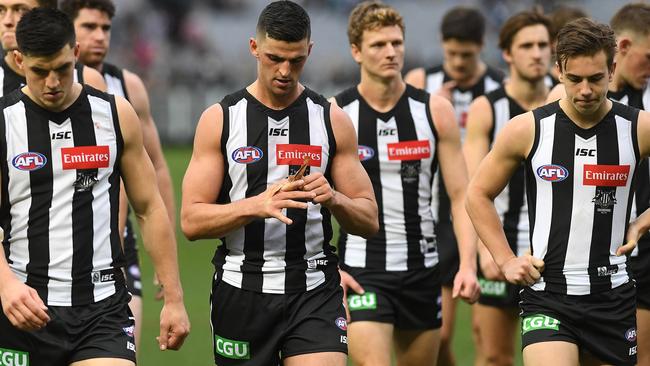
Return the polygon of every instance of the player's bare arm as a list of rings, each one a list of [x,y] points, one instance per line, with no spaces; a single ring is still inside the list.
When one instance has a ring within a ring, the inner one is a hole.
[[[90,85],[94,88],[104,92],[108,91],[107,90],[107,86],[104,79],[100,73],[96,70],[87,66],[83,66],[83,72],[84,84]]]
[[[122,177],[130,202],[143,233],[143,239],[145,247],[153,262],[157,274],[164,290],[164,303],[160,318],[160,335],[158,340],[161,350],[168,349],[180,349],[190,329],[189,320],[183,302],[183,292],[180,283],[175,236],[172,228],[168,223],[167,213],[161,197],[155,182],[155,172],[142,143],[142,136],[136,113],[128,102],[120,97],[116,97],[116,101],[121,129],[124,141],[124,147],[120,162]]]
[[[494,205],[494,198],[503,190],[512,175],[531,150],[534,138],[534,121],[532,111],[518,116],[509,121],[498,136],[491,150],[478,167],[469,185],[466,205],[467,211],[481,240],[487,247],[506,278],[509,282],[524,285],[532,285],[540,276],[540,272],[543,268],[543,262],[528,255],[521,257],[516,257],[509,246],[500,220]]]
[[[142,80],[137,75],[127,70],[123,71],[126,88],[132,105],[140,120],[142,131],[144,147],[151,160],[155,170],[159,190],[164,202],[168,215],[170,223],[175,225],[175,206],[172,181],[167,163],[164,157],[158,132],[151,112],[149,96]]]
[[[437,146],[441,172],[447,192],[450,197],[454,231],[458,242],[460,261],[459,269],[454,282],[454,296],[459,296],[470,303],[477,300],[479,293],[479,288],[476,276],[476,235],[471,222],[464,208],[465,197],[468,180],[466,165],[463,157],[460,140],[460,133],[451,103],[443,97],[432,95],[430,99],[430,109],[439,140]]]
[[[619,247],[616,254],[620,256],[631,252],[636,246],[639,239],[650,230],[650,210],[646,210],[633,221],[629,225],[626,235],[626,243]],[[646,158],[650,156],[650,112],[640,110],[637,128],[638,134],[638,140],[640,153],[642,158]]]
[[[349,118],[341,108],[332,103],[330,110],[333,131],[336,141],[336,153],[332,161],[331,175],[336,192],[320,173],[312,174],[304,177],[305,185],[303,189],[315,193],[314,202],[322,204],[329,209],[343,228],[349,233],[366,237],[374,235],[379,230],[378,215],[378,210],[372,186],[369,178],[359,160],[355,130]]]
[[[200,118],[196,131],[192,156],[184,178],[182,192],[181,224],[184,234],[191,240],[206,238],[220,238],[232,231],[246,225],[256,218],[267,218],[274,217],[289,225],[292,221],[281,212],[285,208],[307,209],[308,204],[298,200],[311,200],[317,196],[313,193],[300,190],[306,182],[302,179],[289,183],[285,180],[271,186],[261,194],[227,204],[215,204],[224,178],[224,157],[221,151],[221,139],[223,120],[223,113],[220,104],[215,104],[207,109]],[[282,187],[279,191],[278,184]]]
[[[482,159],[488,154],[490,147],[490,134],[494,124],[493,119],[492,108],[488,100],[485,96],[481,96],[473,101],[468,110],[465,141],[463,145],[463,152],[468,168],[469,178],[473,177]],[[479,240],[477,243],[477,249],[481,270],[486,279],[495,280],[503,280],[503,277],[498,267],[484,244]]]
[[[405,75],[404,80],[406,83],[411,85],[417,88],[424,89],[425,85],[426,72],[424,68],[417,68],[412,70],[411,70]]]
[[[47,313],[47,307],[34,289],[28,286],[15,277],[7,262],[4,251],[0,251],[0,301],[2,304],[2,310],[13,326],[25,331],[38,330],[45,326],[50,319]],[[0,228],[0,243],[4,238],[4,232]]]

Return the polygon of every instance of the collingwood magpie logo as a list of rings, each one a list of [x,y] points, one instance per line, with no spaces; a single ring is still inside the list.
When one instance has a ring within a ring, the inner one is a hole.
[[[596,188],[596,194],[592,201],[596,206],[596,211],[602,214],[608,214],[612,212],[613,206],[617,203],[615,195],[615,190],[607,190],[600,188]]]
[[[97,171],[79,170],[77,172],[77,178],[74,183],[74,187],[76,192],[84,192],[91,191],[93,187],[98,181],[97,176]]]
[[[421,167],[420,161],[403,161],[400,170],[401,177],[404,183],[408,183],[412,184],[417,182],[420,173]]]

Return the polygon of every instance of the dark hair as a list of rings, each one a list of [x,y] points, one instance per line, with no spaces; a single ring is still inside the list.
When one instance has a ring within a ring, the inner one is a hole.
[[[56,9],[57,7],[57,0],[37,0],[38,6],[39,7],[49,8]]]
[[[551,24],[550,28],[550,32],[551,40],[555,41],[560,30],[563,26],[570,22],[579,18],[587,17],[588,16],[586,12],[579,8],[567,6],[562,5],[553,11],[549,16]]]
[[[95,9],[105,13],[108,15],[109,19],[113,18],[115,14],[115,6],[112,0],[62,0],[60,5],[60,9],[70,17],[70,19],[74,21],[77,17],[80,10],[87,8],[88,9]]]
[[[610,25],[616,34],[620,34],[625,31],[630,31],[636,34],[645,36],[650,34],[649,24],[650,26],[650,5],[642,3],[632,3],[624,6],[611,18]]]
[[[299,5],[290,1],[278,1],[268,4],[262,11],[259,17],[256,29],[258,35],[264,35],[276,40],[288,42],[297,42],[305,39],[309,39],[311,35],[310,18],[304,9]]]
[[[541,14],[535,11],[524,11],[514,15],[505,21],[501,29],[499,35],[499,48],[503,50],[509,50],[516,35],[522,28],[535,25],[543,25],[548,31],[550,27],[550,22],[548,18]],[[549,42],[550,40],[550,33],[549,35]]]
[[[444,15],[441,26],[441,31],[443,42],[451,39],[455,39],[459,41],[467,41],[482,45],[485,31],[485,18],[477,9],[469,7],[458,6],[453,8]]]
[[[35,8],[23,15],[16,28],[16,38],[19,51],[25,55],[32,56],[48,56],[56,54],[66,45],[73,47],[75,46],[75,30],[73,25],[68,16],[64,13],[56,9],[46,8]]]
[[[604,51],[606,55],[608,69],[611,69],[616,51],[616,42],[614,32],[608,25],[594,22],[588,18],[580,18],[569,23],[562,28],[558,34],[556,50],[557,58],[560,71],[562,71],[566,65],[568,59],[580,56],[593,56],[599,52]]]
[[[377,1],[364,1],[356,6],[352,11],[349,17],[348,28],[348,38],[350,43],[360,47],[362,42],[363,31],[374,30],[382,27],[397,26],[401,29],[403,34],[405,29],[402,16],[395,9],[390,6]]]

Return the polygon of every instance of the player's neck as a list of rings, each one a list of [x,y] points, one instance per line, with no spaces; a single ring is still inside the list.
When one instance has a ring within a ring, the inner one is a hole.
[[[374,109],[379,112],[386,112],[391,110],[397,103],[406,89],[406,84],[400,75],[394,78],[388,79],[383,79],[375,78],[362,74],[360,83],[358,84],[357,89],[366,102]]]
[[[608,90],[612,92],[616,92],[620,91],[625,88],[628,84],[624,78],[621,72],[619,72],[620,68],[620,64],[619,66],[615,71],[611,81],[610,82],[608,86]]]
[[[276,110],[281,110],[291,105],[302,93],[305,88],[302,84],[298,83],[292,91],[283,95],[278,95],[263,87],[258,80],[257,80],[246,88],[249,93],[262,104],[271,109]]]
[[[9,68],[17,74],[24,77],[24,74],[20,69],[16,63],[15,60],[14,56],[13,51],[7,51],[7,52],[4,57],[4,59]]]
[[[596,111],[590,114],[585,114],[578,112],[568,100],[566,96],[560,100],[560,107],[571,120],[574,124],[583,129],[589,129],[600,123],[605,116],[612,108],[612,103],[607,97],[604,100]]]
[[[74,103],[79,97],[82,89],[82,85],[75,82],[67,93],[65,102],[59,107],[55,109],[50,108],[45,105],[37,98],[33,94],[28,86],[24,86],[22,89],[23,93],[29,97],[32,101],[44,109],[48,110],[52,112],[60,112],[64,111]]]
[[[507,94],[517,102],[522,107],[527,110],[532,110],[545,104],[549,90],[544,81],[544,78],[537,80],[527,80],[521,77],[518,73],[511,70],[510,77],[505,83],[504,86]]]
[[[479,81],[487,71],[487,65],[481,60],[477,63],[474,74],[470,77],[466,79],[462,80],[455,80],[457,83],[457,87],[463,89],[469,89],[478,83]],[[450,74],[449,70],[449,66],[444,62],[443,67],[446,74]]]

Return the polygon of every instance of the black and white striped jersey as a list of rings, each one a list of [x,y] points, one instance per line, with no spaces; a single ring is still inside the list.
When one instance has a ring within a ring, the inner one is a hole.
[[[637,174],[635,182],[635,193],[634,204],[632,205],[631,220],[633,220],[641,213],[650,208],[650,171],[648,159],[643,159],[637,168]],[[634,107],[641,110],[650,110],[650,85],[646,85],[645,89],[639,90],[626,86],[618,92],[608,92],[608,97],[612,100]],[[650,258],[650,235],[646,234],[640,239],[639,244],[630,255],[634,256],[638,256],[640,250],[643,257]]]
[[[485,73],[473,87],[466,89],[454,88],[452,95],[452,102],[456,114],[456,118],[459,124],[461,136],[461,141],[464,140],[467,114],[471,102],[476,98],[501,87],[504,76],[499,70],[488,66]],[[439,203],[437,217],[440,217],[437,229],[441,237],[446,238],[450,241],[455,238],[451,221],[451,203],[445,188],[441,174],[434,175],[434,197],[438,197],[437,202]],[[445,72],[442,64],[425,70],[425,90],[431,94],[435,94],[442,86],[446,82],[452,80],[449,75]],[[454,247],[457,245],[454,239],[453,242],[445,242],[440,244]]]
[[[464,140],[467,114],[471,102],[476,98],[489,92],[501,87],[504,78],[503,73],[496,69],[488,66],[483,76],[479,79],[477,83],[470,88],[464,89],[458,88],[454,88],[452,94],[452,102],[461,131],[461,139]],[[443,66],[439,65],[425,70],[425,85],[424,89],[431,94],[435,94],[440,89],[444,83],[452,80],[444,70]]]
[[[123,145],[114,97],[85,85],[79,97],[72,105],[62,112],[51,112],[39,106],[18,89],[0,100],[1,113],[0,118],[0,172],[2,179],[0,222],[5,233],[3,244],[6,257],[14,274],[28,285],[34,288],[46,304],[56,306],[73,306],[94,303],[112,295],[125,282],[121,270],[124,261],[118,231],[118,220],[120,173],[117,167]]]
[[[542,278],[532,286],[533,290],[576,295],[583,295],[605,291],[619,286],[629,281],[625,256],[616,256],[616,249],[624,243],[633,197],[632,185],[639,159],[639,150],[637,136],[638,109],[614,102],[611,110],[598,124],[588,130],[582,129],[573,123],[561,109],[558,101],[533,110],[535,121],[535,140],[526,162],[526,182],[531,232],[532,255],[544,260],[545,268]]]
[[[330,170],[336,147],[330,119],[330,104],[325,98],[306,88],[291,105],[281,110],[274,110],[267,107],[244,89],[225,97],[221,102],[224,117],[221,147],[224,158],[224,180],[217,203],[225,204],[260,194],[273,184],[296,172],[307,158],[311,160],[306,174],[320,172],[331,182]],[[336,273],[338,260],[330,243],[332,236],[330,212],[319,204],[310,203],[307,210],[287,209],[285,214],[294,221],[292,225],[286,225],[275,218],[257,219],[222,238],[223,244],[217,249],[213,262],[217,272],[216,276],[232,286],[258,292],[282,294],[311,290]]]
[[[129,101],[129,98],[124,77],[124,70],[112,64],[104,62],[102,66],[101,73],[106,83],[107,87],[107,92],[114,95],[123,97]]]
[[[0,89],[0,96],[7,95],[17,89],[21,88],[26,85],[25,77],[18,74],[12,69],[8,65],[3,57],[0,63],[0,84],[3,86]],[[83,65],[77,62],[75,65],[74,81],[76,82],[83,83]]]
[[[378,112],[367,103],[355,87],[346,90],[336,96],[337,104],[349,115],[358,134],[359,157],[371,180],[378,206],[380,229],[376,235],[368,239],[340,231],[339,248],[343,263],[347,266],[392,271],[403,271],[434,267],[439,262],[435,232],[437,201],[432,195],[433,177],[437,169],[438,161],[436,153],[437,139],[429,104],[430,94],[409,85],[395,106],[388,112]]]
[[[495,206],[502,223],[506,237],[511,248],[516,255],[523,255],[530,247],[528,213],[525,191],[524,163],[517,169],[504,189],[494,200]],[[505,88],[502,87],[485,95],[491,107],[493,124],[490,133],[490,147],[493,144],[496,137],[499,132],[510,120],[516,116],[527,112],[516,101],[507,94]]]

